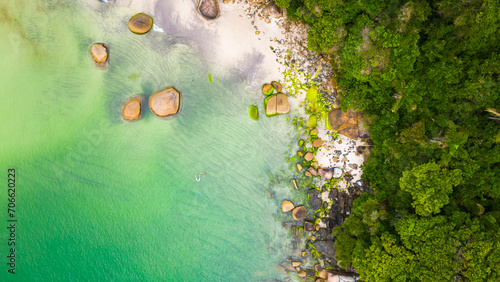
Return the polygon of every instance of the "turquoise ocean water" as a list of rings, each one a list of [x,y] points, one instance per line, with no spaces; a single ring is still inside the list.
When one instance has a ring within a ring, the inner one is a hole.
[[[286,259],[287,233],[272,216],[279,212],[278,200],[265,198],[265,192],[269,181],[267,173],[284,168],[290,129],[283,116],[252,121],[247,114],[249,104],[258,104],[262,114],[262,94],[250,88],[240,72],[217,64],[199,55],[199,48],[188,40],[154,32],[141,36],[132,34],[127,27],[128,18],[139,11],[103,5],[99,13],[90,13],[76,2],[59,0],[1,0],[0,5],[0,180],[0,262],[0,281],[101,281],[105,280],[176,281],[246,281],[269,280],[280,277],[272,264]],[[182,93],[182,108],[179,115],[169,120],[158,119],[147,110],[141,120],[129,123],[122,120],[120,112],[123,101],[138,94],[148,95],[172,85]],[[96,69],[88,50],[94,42],[104,42],[110,47],[110,64],[106,70]],[[9,219],[16,219],[15,237],[16,275],[8,274],[10,247]],[[15,217],[8,216],[8,171],[15,168]],[[194,178],[202,172],[207,175],[198,182]],[[209,71],[214,83],[208,81]]]

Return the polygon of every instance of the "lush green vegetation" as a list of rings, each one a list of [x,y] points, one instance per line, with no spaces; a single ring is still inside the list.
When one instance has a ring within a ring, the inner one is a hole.
[[[486,109],[500,109],[499,75],[500,71],[500,4],[499,0],[469,1],[443,0],[427,1],[369,0],[358,1],[338,0],[276,0],[276,4],[286,8],[290,18],[303,21],[311,26],[308,38],[310,48],[330,55],[340,96],[340,105],[344,110],[351,108],[361,111],[369,117],[371,134],[374,144],[371,155],[364,167],[365,175],[370,181],[374,193],[364,195],[355,201],[354,213],[340,227],[335,228],[337,260],[342,267],[354,266],[365,281],[447,281],[451,280],[500,281],[500,124],[491,119]]]

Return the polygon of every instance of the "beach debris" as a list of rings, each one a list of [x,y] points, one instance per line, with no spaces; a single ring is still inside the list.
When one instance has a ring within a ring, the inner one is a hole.
[[[273,94],[274,90],[274,88],[272,84],[266,83],[264,85],[263,83],[262,90],[263,94],[268,95],[269,95]]]
[[[291,179],[292,187],[293,185],[294,189],[298,190],[298,187],[296,179]]]
[[[149,101],[149,105],[150,109],[156,116],[164,118],[175,116],[179,112],[181,95],[177,90],[172,87],[165,89],[154,94],[150,97]]]
[[[122,111],[122,116],[125,120],[130,121],[134,121],[140,119],[142,112],[142,97],[132,97],[127,101],[123,104]]]
[[[138,13],[131,18],[128,23],[128,26],[131,31],[136,34],[144,34],[146,33],[152,28],[153,24],[153,20],[151,16],[147,14],[143,13]]]
[[[306,216],[306,208],[303,206],[296,206],[292,211],[292,215],[295,220],[300,220],[305,218]]]
[[[291,201],[287,200],[284,200],[281,205],[281,208],[282,212],[288,212],[294,209],[295,206],[294,205]]]
[[[255,105],[250,105],[248,115],[249,113],[250,118],[252,118],[252,119],[257,121],[259,120],[259,116],[258,107]]]
[[[219,17],[220,13],[219,7],[217,1],[215,0],[198,0],[197,9],[198,11],[202,16],[204,18],[207,20],[213,20]]]
[[[101,68],[106,67],[108,62],[108,49],[106,45],[102,43],[96,43],[91,46],[90,51],[91,54],[97,66]]]

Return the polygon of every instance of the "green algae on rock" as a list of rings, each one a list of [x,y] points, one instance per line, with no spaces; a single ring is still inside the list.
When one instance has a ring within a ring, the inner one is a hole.
[[[258,107],[254,105],[250,105],[248,115],[249,113],[250,118],[252,118],[252,119],[257,121],[259,120],[259,116]]]
[[[152,28],[153,24],[153,20],[151,16],[144,13],[138,13],[131,18],[128,23],[128,26],[131,31],[136,34],[144,34],[146,33]]]
[[[269,84],[270,83],[265,83],[264,85],[263,83],[262,90],[263,94],[268,95],[269,95],[273,94],[274,90],[274,89],[273,85]]]

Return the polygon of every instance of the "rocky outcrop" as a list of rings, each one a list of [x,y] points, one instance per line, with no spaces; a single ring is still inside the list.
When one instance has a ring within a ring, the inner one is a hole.
[[[158,92],[152,95],[149,100],[149,106],[151,111],[156,115],[163,118],[174,116],[179,112],[181,96],[179,92],[172,87],[163,90]]]
[[[128,26],[131,31],[136,34],[144,34],[148,32],[152,27],[153,25],[153,21],[152,17],[144,13],[138,13],[131,18],[128,23]]]
[[[281,8],[277,6],[274,2],[273,0],[265,9],[265,13],[266,13],[271,17],[275,18],[279,18],[282,17],[282,12]]]
[[[295,206],[294,205],[291,201],[285,200],[284,200],[281,205],[281,208],[282,212],[288,212],[294,209]]]
[[[321,197],[320,199],[321,194],[318,190],[314,189],[310,189],[308,192],[309,203],[312,209],[315,210],[319,209],[321,206]]]
[[[282,93],[276,93],[278,94],[271,95],[264,99],[264,106],[266,113],[268,117],[277,115],[282,114],[287,114],[290,110],[290,106],[286,95]]]
[[[296,206],[292,211],[292,215],[295,220],[300,220],[305,218],[307,213],[306,210],[307,209],[303,206]]]
[[[142,114],[142,97],[134,97],[125,102],[122,108],[122,116],[125,120],[130,121],[134,121],[140,119],[140,118]]]
[[[107,66],[108,62],[108,49],[106,45],[101,43],[96,43],[91,46],[90,51],[90,52],[97,66],[102,68]]]
[[[328,121],[331,128],[348,137],[353,139],[362,138],[369,138],[369,133],[367,129],[367,125],[362,115],[352,110],[348,110],[347,112],[343,112],[340,108],[336,108],[329,112],[328,117]]]
[[[202,16],[204,18],[207,20],[213,20],[219,17],[220,13],[219,7],[217,1],[215,0],[198,0],[197,9],[198,11]]]

